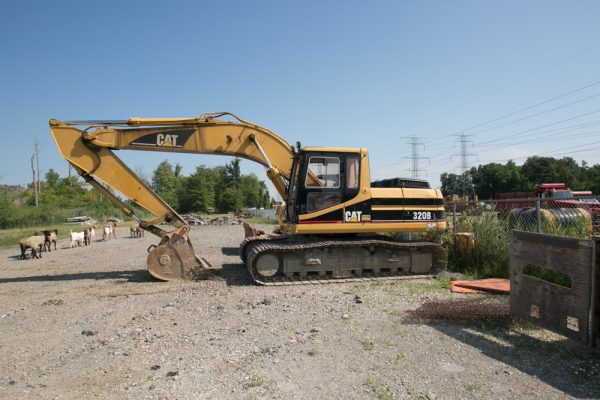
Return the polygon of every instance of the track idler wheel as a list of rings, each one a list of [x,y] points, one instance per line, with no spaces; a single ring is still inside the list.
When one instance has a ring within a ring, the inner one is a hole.
[[[149,247],[149,254],[147,260],[147,266],[150,274],[158,279],[166,281],[177,280],[191,280],[214,279],[216,276],[207,261],[197,256],[187,235],[187,230],[182,232],[171,232],[164,235],[158,245]]]

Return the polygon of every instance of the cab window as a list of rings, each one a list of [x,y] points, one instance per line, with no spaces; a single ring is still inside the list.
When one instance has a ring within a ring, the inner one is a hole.
[[[354,157],[348,157],[346,160],[346,181],[347,189],[357,189],[359,186],[359,162],[358,158]]]
[[[340,160],[336,157],[310,157],[306,177],[305,186],[308,188],[340,188]]]

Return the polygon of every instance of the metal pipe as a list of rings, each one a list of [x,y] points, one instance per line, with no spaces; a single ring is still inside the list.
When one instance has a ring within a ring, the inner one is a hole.
[[[256,138],[256,135],[252,134],[249,137],[252,142],[254,143],[261,154],[263,158],[267,164],[267,169],[271,169],[273,168],[272,164],[268,158],[264,151],[258,142]]]
[[[125,120],[76,120],[74,121],[62,121],[64,124],[69,125],[127,125],[129,121]]]

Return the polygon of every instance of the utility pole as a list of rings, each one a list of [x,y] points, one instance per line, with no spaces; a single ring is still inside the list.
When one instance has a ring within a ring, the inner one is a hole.
[[[455,146],[457,142],[460,146],[460,152],[456,154],[451,155],[451,159],[454,156],[458,156],[460,159],[460,163],[458,167],[461,173],[462,189],[462,196],[465,196],[467,191],[466,186],[467,185],[466,178],[466,172],[470,169],[469,160],[472,157],[476,157],[476,155],[468,152],[467,148],[469,143],[473,144],[472,140],[468,138],[473,135],[467,135],[463,133],[457,135],[455,142]]]
[[[407,144],[411,145],[411,156],[406,158],[410,158],[412,163],[412,167],[407,170],[411,171],[411,177],[415,179],[419,177],[419,172],[425,172],[425,176],[427,176],[426,170],[419,168],[419,160],[425,159],[429,160],[429,158],[420,156],[419,151],[419,147],[421,146],[425,147],[423,143],[419,141],[420,138],[413,135],[407,138],[408,140]]]
[[[38,157],[39,149],[39,143],[38,139],[34,139],[34,152],[31,158],[31,164],[33,179],[32,185],[34,190],[35,207],[38,207],[39,202],[38,198],[39,190],[39,155]]]
[[[72,166],[69,162],[68,165],[68,176],[69,186],[73,187],[73,183],[71,178],[72,176]]]
[[[39,168],[39,152],[40,144],[38,139],[35,139],[34,143],[35,151],[36,172],[37,176],[37,193],[39,194],[41,191],[40,173]],[[37,200],[36,202],[36,207],[37,205]]]

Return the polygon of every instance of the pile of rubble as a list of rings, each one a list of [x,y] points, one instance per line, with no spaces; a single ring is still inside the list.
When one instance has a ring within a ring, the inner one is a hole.
[[[181,216],[190,226],[209,225],[217,226],[232,225],[241,225],[243,222],[238,218],[230,216],[220,216],[210,219],[205,218],[192,214],[185,214]]]

